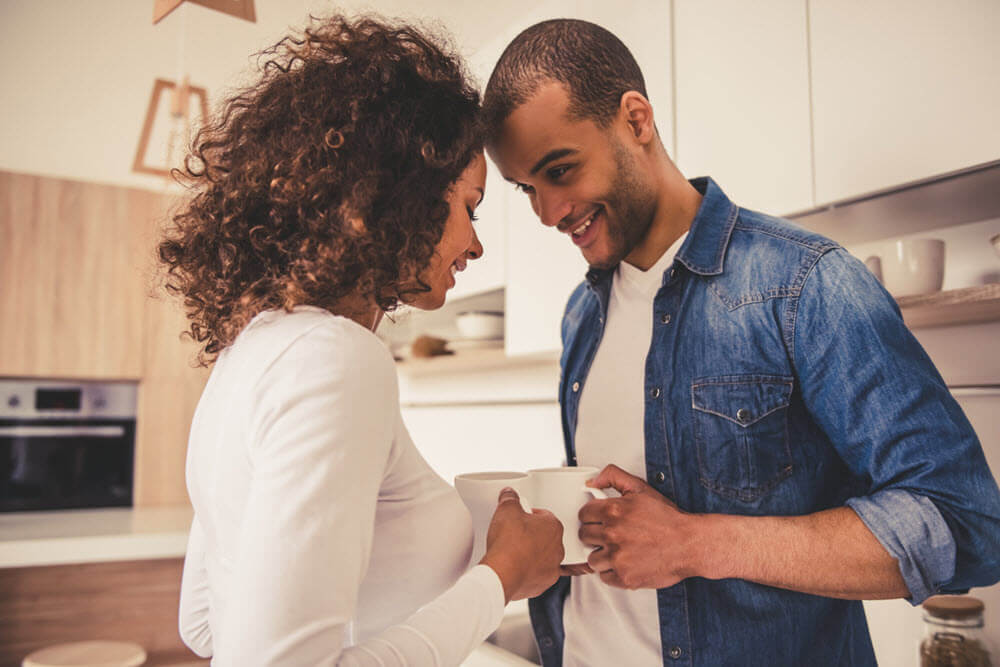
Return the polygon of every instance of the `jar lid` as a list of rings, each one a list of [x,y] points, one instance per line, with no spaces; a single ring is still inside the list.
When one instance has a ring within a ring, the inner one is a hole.
[[[950,619],[965,619],[974,618],[982,614],[984,609],[984,603],[977,598],[966,596],[956,596],[941,595],[928,598],[922,605],[923,609],[929,614],[939,618]]]

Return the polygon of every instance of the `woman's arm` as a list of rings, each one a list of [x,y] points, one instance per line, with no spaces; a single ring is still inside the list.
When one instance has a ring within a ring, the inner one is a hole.
[[[179,630],[181,638],[188,647],[200,657],[208,657],[212,655],[212,636],[209,624],[210,592],[205,562],[204,534],[196,514],[192,522],[184,564],[181,587],[179,610]]]
[[[215,639],[215,665],[458,665],[501,621],[505,599],[504,586],[495,572],[485,565],[471,569],[449,590],[402,622],[350,649],[349,625],[357,608],[359,587],[366,573],[375,531],[375,510],[392,447],[398,403],[394,364],[383,346],[374,338],[349,341],[318,329],[289,348],[259,383],[257,413],[260,420],[249,429],[257,435],[251,453],[253,478],[242,522],[240,547],[228,587],[230,592]],[[398,586],[406,586],[408,578],[422,576],[418,565],[399,562]],[[553,582],[559,571],[553,562]]]

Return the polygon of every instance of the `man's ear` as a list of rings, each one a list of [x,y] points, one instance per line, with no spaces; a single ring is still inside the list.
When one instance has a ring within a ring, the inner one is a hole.
[[[624,93],[621,97],[619,114],[627,124],[630,132],[640,144],[645,145],[652,141],[656,133],[652,106],[645,96],[633,89]]]

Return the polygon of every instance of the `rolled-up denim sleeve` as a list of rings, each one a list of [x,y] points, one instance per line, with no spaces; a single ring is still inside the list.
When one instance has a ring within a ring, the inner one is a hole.
[[[805,279],[790,320],[792,353],[804,403],[851,473],[850,488],[859,489],[847,502],[898,563],[915,605],[930,595],[992,584],[1000,578],[1000,494],[975,432],[924,350],[903,322],[897,304],[858,260],[839,247],[821,256]]]
[[[955,567],[955,542],[946,523],[935,505],[925,497],[904,490],[888,489],[869,496],[853,498],[846,502],[852,508],[891,556],[898,561],[900,571],[910,593],[910,601],[915,605],[936,593],[937,583],[951,580]]]

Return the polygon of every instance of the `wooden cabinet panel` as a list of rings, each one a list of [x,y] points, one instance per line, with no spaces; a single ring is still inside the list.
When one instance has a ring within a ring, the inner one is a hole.
[[[15,667],[29,652],[57,643],[98,639],[129,641],[141,644],[149,655],[149,664],[174,664],[198,658],[181,643],[177,628],[177,614],[182,566],[182,559],[149,560],[0,569],[0,665]]]
[[[812,164],[806,0],[770,0],[766,2],[674,0],[676,120],[677,130],[676,162],[687,177],[711,175],[735,202],[742,206],[778,215],[809,208],[813,205]]]
[[[817,202],[822,204],[994,160],[1000,155],[1000,124],[996,121],[1000,98],[1000,4],[993,0],[960,0],[944,3],[933,0],[812,0],[809,4]]]
[[[188,373],[174,377],[156,377],[144,378],[139,387],[136,444],[134,503],[138,507],[183,505],[189,502],[186,490],[185,477],[186,450],[192,417],[208,374],[206,370],[187,369]]]
[[[162,198],[155,193],[102,185],[0,172],[0,278],[3,286],[0,301],[0,375],[103,378],[139,378],[142,370],[142,324],[144,295],[143,267],[145,230],[162,210]]]

